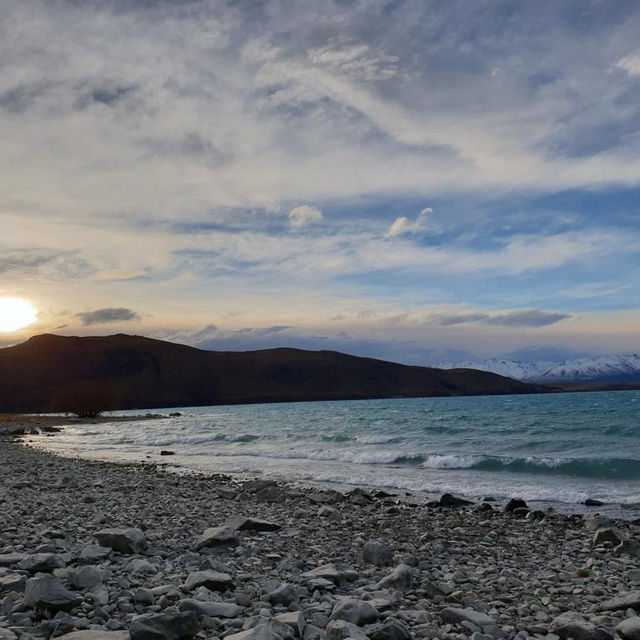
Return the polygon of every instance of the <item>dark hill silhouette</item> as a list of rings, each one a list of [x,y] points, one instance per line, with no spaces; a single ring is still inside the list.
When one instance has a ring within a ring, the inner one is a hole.
[[[213,352],[149,338],[121,334],[103,337],[65,337],[47,334],[34,337],[19,345],[0,349],[0,412],[28,412],[60,410],[73,394],[93,393],[110,398],[111,408],[148,408],[264,402],[434,396],[485,395],[548,391],[544,386],[526,384],[494,374],[468,369],[442,370],[404,365],[330,351],[309,351],[287,348],[245,352]]]

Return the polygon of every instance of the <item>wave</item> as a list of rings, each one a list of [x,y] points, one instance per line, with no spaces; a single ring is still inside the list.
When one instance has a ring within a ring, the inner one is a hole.
[[[560,475],[596,479],[629,480],[640,479],[640,460],[633,459],[607,458],[578,459],[545,457],[495,457],[472,455],[449,454],[425,455],[408,452],[396,452],[384,450],[372,451],[359,451],[293,450],[289,451],[269,450],[245,450],[243,451],[223,451],[205,452],[197,451],[196,455],[206,455],[214,457],[232,457],[241,456],[289,459],[304,459],[316,461],[333,461],[365,465],[397,465],[417,467],[424,470],[469,470],[482,472],[549,475]]]
[[[405,439],[401,436],[386,436],[380,435],[378,436],[355,436],[355,440],[362,444],[396,444],[401,442]]]
[[[593,458],[527,457],[519,458],[461,455],[430,455],[420,464],[420,468],[431,469],[472,469],[478,471],[520,473],[548,475],[562,475],[598,479],[632,480],[640,478],[640,460],[623,458]]]
[[[597,479],[628,480],[640,479],[640,460],[625,458],[591,458],[585,459],[549,458],[538,458],[528,457],[512,459],[487,458],[475,464],[473,468],[483,471],[487,471],[555,475],[563,475]]]

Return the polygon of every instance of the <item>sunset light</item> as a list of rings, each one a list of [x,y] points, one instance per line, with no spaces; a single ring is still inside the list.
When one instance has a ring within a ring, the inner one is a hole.
[[[0,297],[0,332],[4,333],[16,331],[33,323],[37,317],[37,311],[29,302],[23,299],[10,297]]]

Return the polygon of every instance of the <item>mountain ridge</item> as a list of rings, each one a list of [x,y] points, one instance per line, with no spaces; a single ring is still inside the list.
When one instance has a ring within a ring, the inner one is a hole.
[[[417,367],[330,351],[309,351],[284,347],[276,349],[241,352],[206,351],[193,347],[140,336],[126,335],[79,337],[42,334],[17,345],[0,349],[0,412],[41,412],[65,409],[75,395],[92,394],[112,396],[113,409],[173,407],[202,405],[402,397],[505,394],[549,392],[544,386],[527,384],[491,373],[464,369],[444,371],[429,367]]]
[[[437,363],[432,366],[446,370],[453,370],[461,367],[490,372],[527,382],[548,383],[640,383],[640,354],[626,354],[622,355],[572,358],[559,361],[545,361],[531,362],[494,358],[477,361],[468,361],[452,363]]]

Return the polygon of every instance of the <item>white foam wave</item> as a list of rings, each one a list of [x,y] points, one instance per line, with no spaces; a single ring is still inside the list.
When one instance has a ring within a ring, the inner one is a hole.
[[[472,467],[484,458],[480,456],[458,455],[430,455],[419,465],[421,468],[432,469],[464,469]]]

